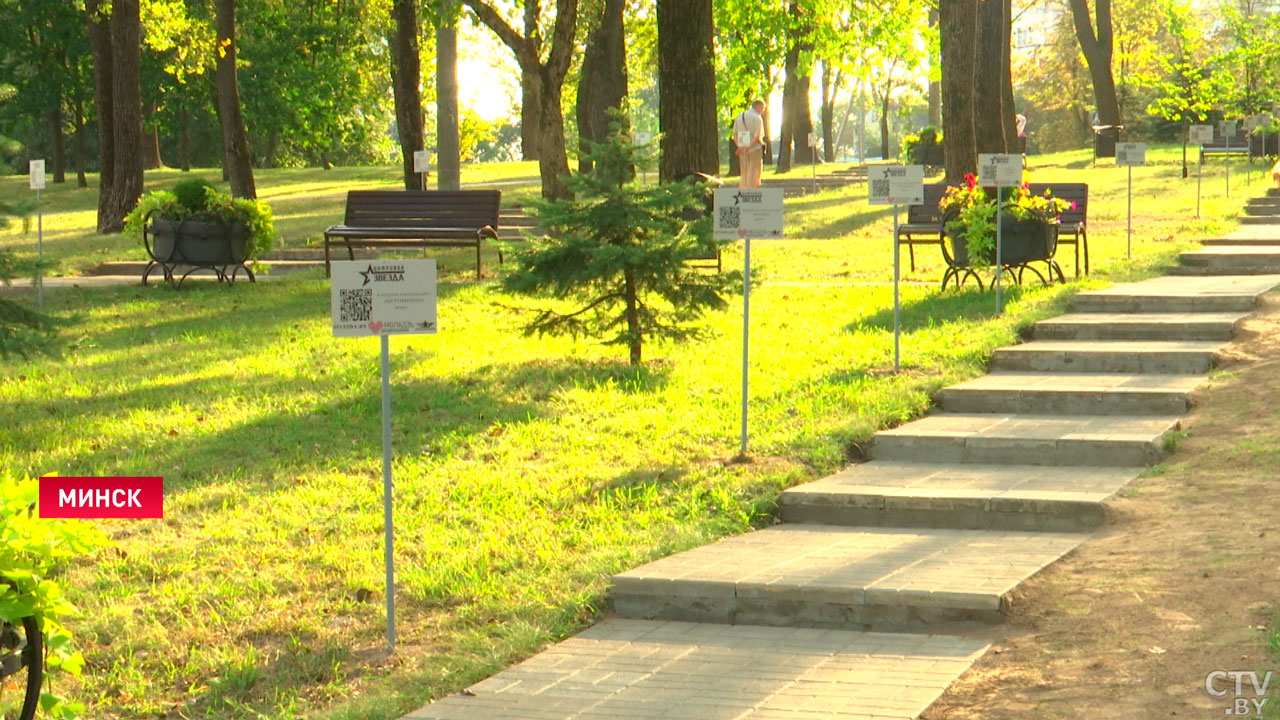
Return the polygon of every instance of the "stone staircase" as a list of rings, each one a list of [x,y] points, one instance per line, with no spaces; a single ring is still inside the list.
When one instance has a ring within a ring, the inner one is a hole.
[[[1070,313],[1035,324],[1030,341],[995,352],[989,375],[940,390],[935,412],[875,436],[868,462],[784,492],[779,499],[781,524],[661,559],[615,576],[609,600],[616,616],[539,656],[407,716],[416,720],[455,718],[740,718],[855,717],[916,718],[987,646],[982,629],[1002,620],[1018,584],[1080,545],[1107,517],[1106,501],[1147,467],[1163,459],[1197,386],[1261,295],[1280,283],[1280,247],[1225,245],[1184,254],[1181,274],[1079,294]],[[914,642],[910,653],[883,650],[885,637]],[[771,673],[800,657],[789,684]]]

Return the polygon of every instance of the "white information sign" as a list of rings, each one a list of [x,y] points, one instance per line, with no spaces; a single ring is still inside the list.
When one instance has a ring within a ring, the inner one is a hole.
[[[1237,131],[1237,123],[1234,121],[1223,121],[1219,123],[1219,128],[1224,137],[1234,137]]]
[[[820,143],[820,139],[817,133],[812,132],[808,134],[808,146],[812,148],[818,147]]]
[[[1189,137],[1191,143],[1196,144],[1207,144],[1213,142],[1213,127],[1210,125],[1191,125]]]
[[[425,173],[429,172],[429,152],[426,150],[416,150],[413,155],[414,161],[414,173]]]
[[[753,189],[717,188],[714,197],[715,222],[714,229],[716,239],[753,238],[782,239],[784,229],[783,188],[757,188]]]
[[[45,163],[45,159],[29,160],[30,189],[37,190],[45,189],[46,185]]]
[[[869,190],[869,203],[873,205],[918,205],[924,203],[924,167],[919,165],[905,165],[883,164],[868,166]]]
[[[1116,166],[1140,166],[1145,165],[1146,144],[1137,142],[1121,142],[1116,144]]]
[[[979,183],[983,186],[1008,187],[1022,186],[1022,156],[1018,154],[979,154],[978,160],[979,174]]]
[[[335,337],[383,336],[410,334],[434,334],[437,330],[437,272],[435,259],[336,261],[332,263],[331,308],[333,333]]]
[[[652,133],[648,132],[640,132],[635,134],[635,140],[636,144],[643,146],[649,145],[652,140]]]
[[[1252,132],[1258,128],[1259,124],[1259,115],[1251,115],[1246,117],[1243,122],[1243,129],[1247,132]]]

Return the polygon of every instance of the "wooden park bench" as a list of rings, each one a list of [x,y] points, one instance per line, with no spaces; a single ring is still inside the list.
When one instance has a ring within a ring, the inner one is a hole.
[[[1052,196],[1075,203],[1075,207],[1062,212],[1059,217],[1058,245],[1073,245],[1075,253],[1075,277],[1079,278],[1081,273],[1081,250],[1083,250],[1083,271],[1086,276],[1089,272],[1089,256],[1087,242],[1087,223],[1088,185],[1083,183],[1029,183],[1028,190],[1033,194],[1042,196],[1048,189]]]
[[[428,191],[378,190],[352,190],[348,194],[343,224],[329,227],[324,234],[326,277],[330,271],[330,250],[333,245],[345,247],[351,260],[356,248],[474,247],[476,251],[476,277],[482,277],[481,242],[486,238],[496,241],[501,193],[497,190]]]
[[[915,270],[914,244],[942,245],[942,215],[939,205],[947,186],[942,183],[924,184],[924,204],[908,206],[906,222],[899,225],[895,242],[908,248],[911,272]]]
[[[1200,163],[1204,162],[1206,156],[1227,156],[1236,155],[1248,157],[1250,153],[1250,144],[1248,136],[1241,130],[1231,137],[1227,137],[1215,128],[1215,134],[1212,142],[1202,145],[1200,149]]]

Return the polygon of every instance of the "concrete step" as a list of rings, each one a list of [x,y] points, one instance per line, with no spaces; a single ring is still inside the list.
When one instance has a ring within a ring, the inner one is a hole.
[[[440,699],[405,716],[402,720],[571,720],[713,720],[723,718],[826,718],[902,720],[919,716],[988,649],[988,641],[960,636],[830,630],[617,619],[609,619],[461,692]]]
[[[1268,188],[1266,191],[1266,197],[1273,198],[1280,198],[1280,188]]]
[[[1037,340],[998,349],[994,353],[991,368],[998,371],[1111,373],[1200,374],[1208,372],[1213,366],[1218,354],[1227,343],[1207,341],[1100,341]]]
[[[1249,198],[1246,203],[1246,207],[1274,207],[1280,209],[1280,197],[1267,196],[1263,197],[1259,197]]]
[[[1200,241],[1202,245],[1212,247],[1227,245],[1252,246],[1280,246],[1280,237],[1273,237],[1260,233],[1244,233],[1238,234],[1234,232],[1224,237],[1204,239]],[[1250,226],[1254,228],[1261,228],[1265,226]]]
[[[1084,531],[1102,524],[1106,520],[1105,502],[1139,474],[1133,468],[1055,467],[1015,465],[960,465],[873,461],[848,467],[840,473],[783,491],[779,499],[780,516],[785,522],[839,525],[1064,531]]]
[[[1217,239],[1223,244],[1248,244],[1235,242],[1239,240],[1254,241],[1266,241],[1280,244],[1280,226],[1272,225],[1252,225],[1238,227],[1226,233]],[[1206,243],[1210,241],[1201,241]]]
[[[855,629],[912,629],[937,624],[999,622],[1007,605],[1007,594],[1019,583],[1079,545],[1086,537],[1082,534],[987,530],[863,528],[788,523],[680,553],[614,576],[610,597],[615,612],[626,618]]]
[[[1157,340],[1180,341],[1224,341],[1232,339],[1235,324],[1248,313],[1070,313],[1037,322],[1032,333],[1037,340]]]
[[[1179,427],[1180,419],[1174,416],[1061,416],[1057,415],[936,413],[875,435],[870,457],[879,460],[910,462],[1138,467],[1156,464],[1165,454],[1164,435]]]
[[[1184,266],[1199,268],[1204,268],[1241,270],[1243,274],[1255,274],[1259,271],[1274,273],[1280,273],[1280,247],[1258,247],[1235,245],[1233,246],[1216,246],[1204,249],[1184,252],[1179,254],[1179,263]]]
[[[1211,267],[1175,265],[1165,267],[1164,271],[1166,275],[1183,277],[1194,276],[1200,277],[1215,276],[1264,275],[1274,275],[1279,268],[1273,267],[1235,268],[1227,267]]]
[[[1262,204],[1257,204],[1251,201],[1245,206],[1244,211],[1247,217],[1268,217],[1280,215],[1280,206],[1272,203]]]
[[[937,398],[939,407],[947,413],[1025,413],[1075,415],[1171,415],[1184,413],[1190,408],[1190,394],[1201,382],[1201,377],[1186,375],[1143,375],[1112,373],[1053,373],[997,372],[939,390]]]
[[[1167,313],[1253,311],[1256,307],[1258,298],[1280,282],[1280,275],[1271,278],[1255,276],[1243,277],[1171,277],[1163,276],[1136,283],[1127,283],[1102,290],[1083,292],[1072,298],[1073,309],[1080,312]]]
[[[1248,215],[1238,216],[1238,221],[1243,225],[1257,225],[1280,224],[1280,216],[1270,216]]]

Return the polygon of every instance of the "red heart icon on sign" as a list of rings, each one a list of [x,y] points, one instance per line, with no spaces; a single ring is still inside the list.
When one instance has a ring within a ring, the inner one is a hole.
[[[384,325],[384,323],[377,321],[372,321],[368,323],[368,327],[373,334],[379,334]]]

